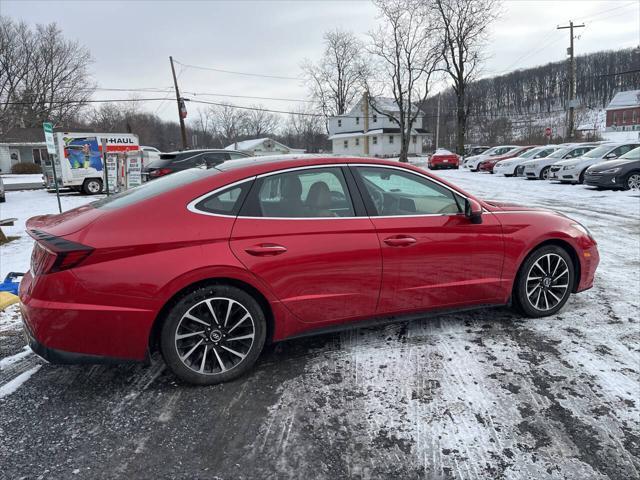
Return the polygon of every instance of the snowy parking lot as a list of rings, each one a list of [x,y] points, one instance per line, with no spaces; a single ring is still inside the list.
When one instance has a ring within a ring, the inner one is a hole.
[[[429,317],[417,321],[289,341],[266,348],[253,372],[231,383],[210,387],[188,387],[176,382],[157,357],[150,366],[52,366],[38,359],[24,344],[16,305],[0,315],[0,478],[146,478],[279,478],[590,479],[640,479],[640,193],[614,192],[456,170],[435,172],[479,197],[559,210],[588,227],[599,242],[601,261],[594,288],[572,297],[558,315],[537,320],[521,318],[504,308]],[[55,196],[42,190],[7,192],[7,203],[0,205],[0,218],[18,217],[17,225],[4,229],[7,235],[21,237],[0,247],[0,274],[28,269],[32,242],[24,233],[24,220],[30,216],[58,211]],[[77,194],[63,194],[62,205],[64,210],[93,200]]]

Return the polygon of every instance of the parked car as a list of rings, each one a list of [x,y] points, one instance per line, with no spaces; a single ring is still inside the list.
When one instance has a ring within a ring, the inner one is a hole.
[[[599,258],[595,240],[579,222],[552,211],[484,201],[414,166],[378,159],[322,157],[263,158],[225,162],[207,170],[188,169],[58,215],[36,216],[27,221],[26,230],[35,240],[31,267],[19,286],[24,326],[32,350],[49,361],[60,363],[145,360],[158,347],[170,369],[182,380],[197,384],[213,384],[234,378],[249,370],[266,342],[397,319],[424,318],[424,313],[509,303],[528,317],[555,315],[572,294],[591,288]]]
[[[0,203],[4,203],[6,201],[4,184],[1,175],[0,177]]]
[[[465,145],[464,155],[465,159],[467,157],[481,154],[490,149],[492,147],[486,146],[477,146],[467,145],[466,147]]]
[[[439,149],[428,159],[428,168],[433,169],[438,169],[442,168],[451,169],[458,169],[460,162],[460,157],[456,154],[449,151],[445,149]]]
[[[494,173],[494,167],[498,162],[512,158],[516,157],[521,154],[534,148],[536,146],[526,146],[524,147],[519,147],[515,149],[511,150],[507,153],[503,155],[493,156],[486,159],[479,164],[478,169],[480,171]]]
[[[151,162],[155,161],[160,160],[160,156],[162,152],[158,149],[154,147],[150,146],[139,146],[142,153],[143,165],[144,166],[148,165]]]
[[[494,167],[494,173],[503,175],[507,177],[514,176],[516,175],[516,169],[523,163],[528,160],[546,157],[561,147],[554,145],[547,145],[545,146],[539,146],[526,151],[515,157],[499,161]]]
[[[555,163],[551,166],[549,180],[556,180],[565,183],[580,184],[584,182],[584,176],[588,167],[604,161],[614,160],[640,145],[637,141],[628,143],[612,143],[600,145],[583,155],[574,159],[560,161]]]
[[[204,150],[190,150],[165,153],[160,154],[160,159],[149,163],[148,165],[144,167],[142,173],[143,181],[151,180],[180,171],[195,167],[210,168],[227,160],[231,160],[249,157],[249,155],[242,152],[218,149],[208,149]]]
[[[579,157],[596,148],[597,144],[576,144],[558,150],[546,157],[538,159],[534,159],[523,162],[521,166],[523,172],[523,176],[531,180],[535,179],[548,180],[551,165],[565,159],[570,159]]]
[[[463,167],[468,169],[472,171],[477,171],[479,163],[492,156],[503,155],[516,148],[519,146],[513,145],[504,145],[502,146],[497,146],[490,149],[479,155],[472,156],[465,159],[463,163]]]
[[[585,174],[584,184],[604,189],[622,189],[627,190],[632,189],[636,190],[640,189],[640,146],[621,156],[616,160],[612,160],[594,165],[588,168]]]

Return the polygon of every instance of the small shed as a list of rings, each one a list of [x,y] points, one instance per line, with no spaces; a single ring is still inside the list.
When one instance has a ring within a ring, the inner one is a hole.
[[[243,152],[255,156],[279,155],[284,154],[300,154],[305,153],[305,149],[300,149],[292,148],[270,138],[261,138],[257,139],[253,139],[236,142],[226,147],[225,150],[234,150]]]

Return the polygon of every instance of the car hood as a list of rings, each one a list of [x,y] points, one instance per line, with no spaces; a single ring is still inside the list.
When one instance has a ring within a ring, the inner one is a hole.
[[[589,172],[596,172],[606,170],[613,168],[627,165],[631,163],[635,163],[640,165],[640,160],[627,159],[617,160],[606,161],[602,162],[590,167]]]
[[[564,166],[571,165],[575,165],[579,163],[582,159],[582,157],[578,157],[578,158],[571,159],[559,160],[553,163],[553,165],[560,165]]]
[[[508,202],[504,202],[489,200],[490,201],[484,200],[484,203],[490,206],[493,211],[535,211],[551,213],[556,213],[552,210],[538,207],[529,207],[514,203]]]

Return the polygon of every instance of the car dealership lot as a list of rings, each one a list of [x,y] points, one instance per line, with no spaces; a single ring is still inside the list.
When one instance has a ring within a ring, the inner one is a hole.
[[[0,463],[7,478],[65,478],[76,472],[80,477],[273,478],[293,477],[328,478],[353,477],[446,478],[637,478],[640,470],[640,397],[638,291],[640,285],[640,198],[638,192],[601,192],[586,188],[455,170],[437,173],[480,197],[557,209],[586,225],[600,243],[601,264],[593,290],[572,297],[559,315],[536,320],[519,318],[505,308],[427,318],[412,323],[365,329],[288,342],[267,348],[253,373],[228,384],[196,389],[175,383],[158,358],[152,366],[49,366],[24,349],[15,306],[0,316]],[[8,192],[1,216],[20,218],[8,235],[22,235],[25,216],[56,211],[55,196],[40,192]],[[27,269],[31,242],[25,236],[0,248],[0,273]],[[88,197],[65,195],[63,209],[92,200]]]

